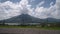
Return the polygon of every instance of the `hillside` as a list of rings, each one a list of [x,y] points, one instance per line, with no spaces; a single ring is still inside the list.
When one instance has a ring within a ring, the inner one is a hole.
[[[56,22],[60,22],[60,19],[50,18],[42,19],[31,16],[27,14],[22,14],[20,15],[15,17],[9,18],[11,19],[1,20],[0,23],[4,22],[5,23],[40,23],[51,22],[51,23],[54,22],[52,23]]]

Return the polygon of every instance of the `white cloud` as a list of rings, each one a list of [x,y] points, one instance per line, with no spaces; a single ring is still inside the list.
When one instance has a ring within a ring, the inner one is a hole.
[[[56,16],[54,16],[58,19],[60,19],[60,0],[56,0],[56,5],[55,3],[56,11]]]
[[[39,7],[39,3],[36,7],[36,9],[34,9],[35,11],[34,13],[32,10],[31,14],[35,13],[34,14],[33,16],[38,17],[36,18],[41,18],[42,19],[51,17],[52,18],[60,19],[60,0],[56,0],[56,4],[55,5],[51,5],[54,3],[52,2],[50,3],[50,7],[49,8]],[[40,7],[43,3],[44,4],[43,0],[40,4]]]
[[[42,1],[36,6],[38,7],[44,4],[45,2],[46,1]]]
[[[11,18],[19,15],[22,13],[27,13],[25,12],[29,10],[27,8],[31,7],[30,6],[29,4],[28,6],[28,0],[21,0],[20,3],[14,3],[10,1],[7,1],[3,3],[0,3],[0,20]]]
[[[22,0],[18,3],[14,3],[9,1],[3,2],[5,3],[0,3],[0,20],[11,18],[22,14],[22,13],[26,14],[27,13],[32,16],[43,19],[46,18],[50,17],[60,19],[60,0],[56,0],[56,4],[55,5],[51,5],[54,3],[52,2],[50,3],[50,7],[49,8],[41,7],[41,5],[42,5],[46,2],[44,1],[40,2],[36,7],[36,10],[35,8],[31,8],[32,5],[29,5],[29,4],[28,0]]]
[[[51,1],[50,6],[53,5],[53,1],[52,3]]]
[[[60,0],[56,0],[56,4],[55,5],[50,7],[51,14],[52,16],[51,17],[58,19],[60,19]]]
[[[40,2],[36,7],[36,9],[33,8],[31,12],[29,12],[31,16],[32,16],[43,19],[49,17],[47,16],[49,12],[48,11],[47,9],[49,8],[40,7],[43,3],[44,5],[44,1]]]
[[[1,13],[0,14],[1,15],[3,16],[0,16],[0,20],[1,20],[5,19],[10,18],[12,17],[20,14],[19,12],[20,12],[18,5],[15,4],[9,1],[7,1],[3,3],[0,3],[0,9],[1,11],[0,12],[3,12]],[[3,19],[1,19],[1,18],[2,18]]]

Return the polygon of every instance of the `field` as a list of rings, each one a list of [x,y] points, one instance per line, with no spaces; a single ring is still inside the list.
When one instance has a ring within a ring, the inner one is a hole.
[[[24,25],[26,26],[20,25],[22,26],[10,25],[6,26],[8,25],[0,25],[0,34],[60,34],[60,27],[45,27],[36,26],[34,25],[30,26]]]
[[[48,30],[60,30],[60,27],[44,27],[33,25],[29,26],[25,25],[18,26],[14,25],[0,25],[0,28],[28,28],[37,29]]]
[[[60,34],[60,30],[44,30],[38,29],[26,28],[0,28],[0,34]]]

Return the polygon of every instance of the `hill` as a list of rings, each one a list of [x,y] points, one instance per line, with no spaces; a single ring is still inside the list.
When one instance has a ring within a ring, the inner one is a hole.
[[[60,22],[60,19],[50,18],[42,19],[31,16],[27,14],[21,14],[21,15],[14,17],[13,17],[9,19],[4,20],[0,20],[0,23],[4,22],[5,23],[42,23],[49,22],[47,23],[52,22],[50,23],[54,22],[52,23],[59,22]]]

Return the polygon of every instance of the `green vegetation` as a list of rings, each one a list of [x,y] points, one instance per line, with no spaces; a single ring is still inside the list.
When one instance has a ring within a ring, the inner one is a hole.
[[[48,26],[43,27],[34,25],[29,26],[25,25],[18,26],[14,25],[0,25],[0,28],[33,28],[38,29],[49,30],[60,30],[60,27],[46,27]]]

